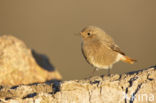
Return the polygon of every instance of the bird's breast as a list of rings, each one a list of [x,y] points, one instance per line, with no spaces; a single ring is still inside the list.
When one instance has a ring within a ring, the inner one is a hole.
[[[117,56],[118,54],[105,45],[102,44],[104,43],[101,43],[98,41],[94,42],[83,42],[82,45],[82,52],[85,57],[86,60],[92,65],[98,68],[101,68],[106,69],[111,67],[113,63],[114,64],[116,62]]]

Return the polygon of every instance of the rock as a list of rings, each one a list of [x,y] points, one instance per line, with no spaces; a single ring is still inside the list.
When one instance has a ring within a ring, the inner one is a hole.
[[[60,80],[61,78],[60,74],[57,71],[50,63],[47,57],[43,55],[37,53],[33,50],[29,49],[22,41],[10,35],[4,35],[0,37],[0,85],[12,85],[27,84],[39,82],[44,82],[50,80]]]
[[[0,103],[156,103],[156,98],[155,100],[156,92],[156,66],[154,66],[149,68],[129,73],[121,74],[122,75],[117,74],[113,74],[110,76],[97,76],[87,79],[82,80],[78,80],[62,81],[63,82],[58,81],[48,82],[35,84],[27,85],[22,85],[11,87],[1,86],[0,89]]]

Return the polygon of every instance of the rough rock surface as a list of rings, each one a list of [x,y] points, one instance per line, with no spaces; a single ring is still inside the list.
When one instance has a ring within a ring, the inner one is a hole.
[[[0,85],[11,85],[28,84],[38,82],[43,82],[54,79],[58,80],[62,79],[60,75],[50,63],[47,57],[43,55],[37,54],[35,51],[28,48],[27,47],[22,41],[10,35],[4,35],[0,37]]]
[[[43,83],[27,85],[22,85],[11,87],[6,87],[1,86],[0,93],[0,103],[156,103],[156,97],[155,99],[156,93],[156,66],[154,66],[146,69],[134,72],[122,74],[123,75],[116,74],[109,76],[96,76],[88,79],[82,80],[78,80],[64,81],[62,82],[58,81],[54,81]]]

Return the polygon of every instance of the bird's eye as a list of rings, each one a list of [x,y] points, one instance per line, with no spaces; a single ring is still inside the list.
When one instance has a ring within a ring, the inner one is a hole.
[[[92,35],[90,34],[92,33],[88,33],[88,36]]]

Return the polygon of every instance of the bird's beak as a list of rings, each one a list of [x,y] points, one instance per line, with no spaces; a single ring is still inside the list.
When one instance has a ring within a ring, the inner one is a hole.
[[[83,32],[80,32],[80,34],[83,38],[84,36]]]

